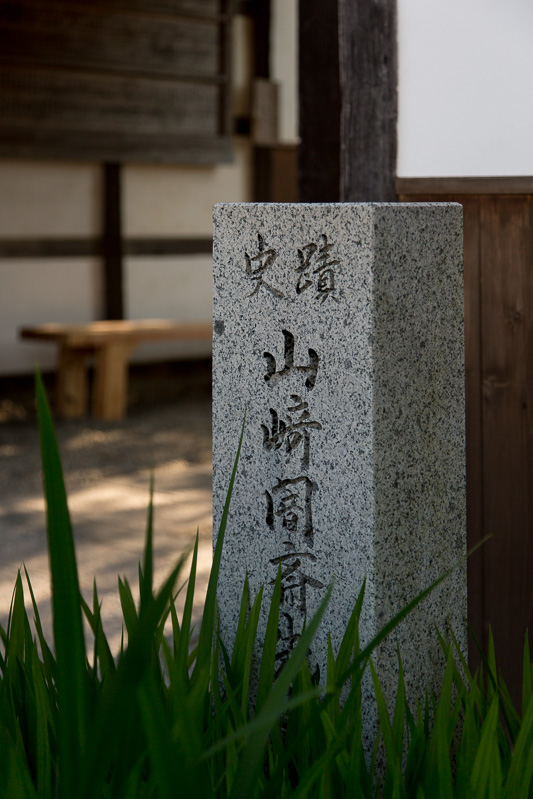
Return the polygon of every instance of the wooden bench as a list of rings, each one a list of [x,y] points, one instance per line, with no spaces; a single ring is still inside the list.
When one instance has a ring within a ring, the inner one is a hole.
[[[128,359],[133,349],[143,341],[176,339],[185,340],[212,339],[212,324],[200,324],[178,323],[167,320],[154,320],[122,321],[100,321],[77,325],[59,324],[54,323],[22,328],[19,333],[22,338],[59,344],[57,408],[58,415],[67,418],[79,418],[87,414],[88,386],[87,368],[89,359],[93,361],[95,370],[92,397],[92,413],[97,418],[105,420],[119,420],[125,417],[127,406],[128,378]]]

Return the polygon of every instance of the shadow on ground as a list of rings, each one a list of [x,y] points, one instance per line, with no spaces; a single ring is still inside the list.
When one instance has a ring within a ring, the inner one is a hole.
[[[94,578],[102,601],[103,624],[114,652],[119,649],[123,625],[117,586],[118,574],[136,585],[138,562],[142,555],[152,468],[155,482],[154,504],[155,512],[155,579],[159,585],[183,551],[191,549],[199,529],[199,569],[195,605],[195,622],[200,619],[211,562],[212,515],[210,362],[133,368],[131,376],[128,418],[120,422],[99,422],[89,418],[77,421],[56,420],[56,431],[62,458],[73,526],[82,593],[90,600]],[[50,594],[37,422],[34,408],[32,379],[1,379],[0,388],[0,624],[6,624],[17,569],[26,564],[47,632],[51,632]],[[53,404],[53,379],[46,380]]]

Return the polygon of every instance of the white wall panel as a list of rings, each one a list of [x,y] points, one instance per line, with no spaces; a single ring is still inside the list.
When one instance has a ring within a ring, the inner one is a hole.
[[[242,139],[235,139],[235,163],[202,168],[198,167],[146,166],[126,165],[123,174],[123,190],[124,204],[123,223],[126,236],[212,236],[212,206],[219,202],[243,202],[251,199],[251,152],[249,144]]]
[[[18,331],[21,327],[49,322],[82,323],[98,318],[101,293],[98,262],[92,259],[22,260],[0,260],[0,374],[9,375],[31,373],[37,364],[42,370],[55,368],[57,346],[23,341],[18,338]]]
[[[531,100],[531,85],[533,78],[533,3],[528,0],[398,0],[399,74],[399,145],[397,174],[404,177],[491,176],[533,175],[533,104]]]
[[[96,164],[82,164],[28,161],[0,161],[0,238],[47,237],[78,237],[98,235],[101,227],[101,167]]]
[[[146,258],[131,258],[127,260],[125,280],[125,301],[127,318],[133,319],[148,318],[166,318],[184,322],[212,322],[212,261],[210,256],[197,255],[193,256]],[[192,342],[169,341],[145,343],[137,348],[131,360],[140,362],[155,360],[187,358],[197,356],[203,357],[211,355],[211,345],[210,341]]]
[[[297,0],[274,0],[272,5],[271,56],[271,72],[273,80],[279,82],[279,135],[281,140],[285,142],[294,142],[298,140],[298,9]]]

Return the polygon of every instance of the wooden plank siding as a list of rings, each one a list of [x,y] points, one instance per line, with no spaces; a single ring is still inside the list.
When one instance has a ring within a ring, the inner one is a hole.
[[[499,662],[504,674],[512,674],[522,650],[525,628],[532,630],[533,566],[533,518],[531,514],[531,494],[533,490],[533,276],[533,265],[531,197],[485,197],[480,202],[481,322],[482,327],[483,425],[484,531],[494,536],[485,549],[485,597],[486,619],[493,627]]]
[[[468,565],[469,619],[476,636],[486,652],[490,626],[494,636],[498,663],[515,699],[520,696],[523,644],[526,629],[533,629],[533,195],[518,192],[533,188],[531,179],[485,179],[485,184],[472,186],[471,190],[491,187],[502,192],[497,194],[470,194],[468,181],[457,179],[455,186],[461,193],[447,193],[453,185],[435,180],[432,185],[419,184],[423,193],[413,193],[416,182],[397,181],[401,201],[451,201],[463,203],[464,211],[464,247],[467,484],[468,539],[470,547],[486,535],[492,537],[470,560]],[[472,644],[469,657],[475,665],[479,660]]]
[[[91,0],[90,5],[104,8],[108,11],[117,10],[135,11],[141,13],[149,13],[165,15],[181,15],[202,18],[214,18],[225,12],[225,0]],[[78,4],[86,4],[88,0],[73,0]]]
[[[217,76],[217,47],[218,25],[215,19],[204,21],[169,17],[162,22],[160,17],[124,12],[107,13],[103,25],[102,12],[98,7],[55,3],[45,6],[41,1],[19,3],[17,13],[7,14],[4,6],[2,16],[2,50],[0,56],[2,63],[20,63],[22,51],[25,63],[67,69],[87,69],[105,73],[150,75],[171,78],[190,76],[212,78]]]
[[[231,120],[228,112],[230,84],[229,36],[230,16],[228,2],[204,5],[204,0],[160,3],[137,2],[126,6],[116,0],[108,4],[83,2],[67,3],[56,0],[0,1],[0,156],[64,157],[108,161],[163,161],[202,163],[231,160]]]

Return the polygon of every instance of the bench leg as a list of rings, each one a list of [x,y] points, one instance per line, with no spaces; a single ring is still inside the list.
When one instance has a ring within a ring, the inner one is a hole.
[[[128,376],[128,357],[134,347],[130,344],[118,343],[107,343],[96,348],[95,359],[95,371],[92,404],[93,417],[104,420],[119,420],[124,418],[127,410]]]
[[[91,350],[72,348],[61,344],[59,354],[57,389],[57,415],[64,418],[82,418],[87,412],[88,382],[86,360]]]

